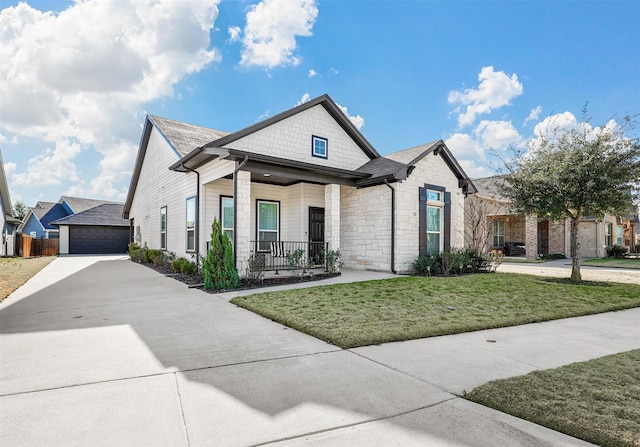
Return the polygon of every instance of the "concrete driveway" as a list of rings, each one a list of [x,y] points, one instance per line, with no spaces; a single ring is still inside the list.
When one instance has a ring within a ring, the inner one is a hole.
[[[192,290],[145,267],[117,257],[60,257],[0,305],[0,446],[165,446],[334,445],[499,446],[581,446],[587,443],[460,399],[457,394],[487,381],[640,347],[639,309],[575,319],[348,350],[341,349],[258,316],[229,303],[225,297]]]

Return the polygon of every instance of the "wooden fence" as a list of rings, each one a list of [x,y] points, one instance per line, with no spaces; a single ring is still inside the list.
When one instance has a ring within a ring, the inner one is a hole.
[[[59,239],[41,239],[33,238],[24,234],[18,234],[16,243],[18,251],[18,255],[21,257],[42,256],[55,256],[59,254]]]

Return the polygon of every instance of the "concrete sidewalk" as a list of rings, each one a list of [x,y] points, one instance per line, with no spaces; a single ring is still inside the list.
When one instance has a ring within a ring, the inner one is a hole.
[[[561,259],[540,263],[535,263],[503,262],[498,268],[497,272],[533,274],[532,275],[555,277],[569,278],[571,274],[571,259]],[[581,274],[583,280],[592,281],[601,281],[640,284],[640,269],[609,268],[603,267],[594,267],[581,265]]]
[[[639,309],[524,326],[344,350],[251,313],[227,302],[228,297],[204,293],[122,258],[64,258],[58,259],[0,305],[0,444],[16,446],[65,446],[70,445],[141,446],[358,445],[441,446],[583,446],[587,443],[458,398],[458,394],[486,381],[640,347]],[[373,275],[352,273],[352,279],[370,279]]]

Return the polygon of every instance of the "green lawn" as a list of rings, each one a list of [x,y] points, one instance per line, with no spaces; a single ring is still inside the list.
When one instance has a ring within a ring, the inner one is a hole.
[[[628,258],[624,259],[606,258],[599,258],[597,259],[593,259],[583,260],[582,264],[586,266],[608,267],[623,268],[636,269],[640,269],[640,258]]]
[[[537,371],[524,376],[492,382],[474,389],[466,398],[479,403],[604,447],[640,447],[640,349],[585,362],[573,364],[553,370]]]
[[[234,298],[231,302],[273,320],[344,348],[515,325],[597,313],[640,306],[640,285],[628,284],[584,282],[576,286],[568,280],[507,273],[495,273],[448,277],[405,277],[356,283],[332,285],[259,294]]]

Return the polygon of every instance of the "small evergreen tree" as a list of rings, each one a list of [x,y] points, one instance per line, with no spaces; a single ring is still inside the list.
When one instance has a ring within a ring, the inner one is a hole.
[[[204,287],[207,289],[230,289],[239,286],[239,278],[237,270],[234,263],[233,254],[233,250],[231,242],[226,234],[222,232],[221,223],[215,218],[212,224],[211,244],[203,263],[204,277]]]

